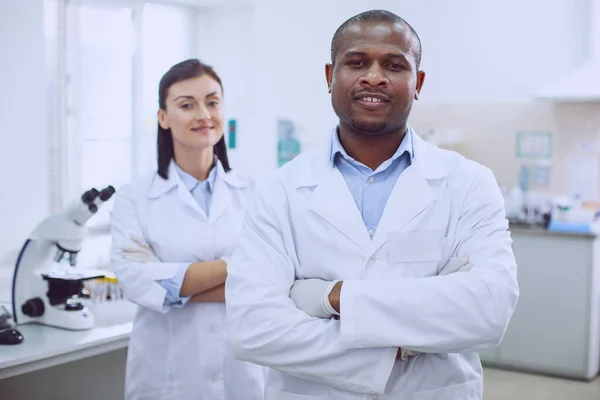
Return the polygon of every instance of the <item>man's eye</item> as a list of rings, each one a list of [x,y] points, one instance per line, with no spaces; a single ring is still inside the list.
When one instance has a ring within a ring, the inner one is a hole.
[[[349,65],[355,67],[359,67],[364,66],[364,62],[363,61],[353,60],[348,63]]]

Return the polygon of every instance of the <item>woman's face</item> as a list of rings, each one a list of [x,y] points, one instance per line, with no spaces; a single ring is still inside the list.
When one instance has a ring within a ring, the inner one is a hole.
[[[223,135],[224,116],[222,104],[223,98],[222,89],[218,82],[207,74],[202,76],[178,82],[174,84],[169,88],[166,100],[166,110],[158,109],[158,122],[162,128],[171,130],[174,143],[174,149],[197,150],[211,148],[220,140]]]

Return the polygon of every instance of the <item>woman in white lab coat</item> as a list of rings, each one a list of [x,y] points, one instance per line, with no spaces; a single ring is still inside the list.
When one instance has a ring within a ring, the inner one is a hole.
[[[246,201],[251,189],[249,182],[230,170],[224,139],[223,92],[221,81],[212,68],[193,59],[174,65],[162,78],[159,87],[158,136],[158,170],[149,176],[118,190],[111,219],[112,231],[111,263],[127,298],[140,306],[134,321],[128,352],[126,379],[126,400],[257,400],[263,398],[263,367],[234,359],[226,343],[224,292],[227,257],[231,255],[237,243]]]

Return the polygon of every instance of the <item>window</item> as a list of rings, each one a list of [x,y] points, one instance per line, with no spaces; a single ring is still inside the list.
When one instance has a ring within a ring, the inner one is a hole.
[[[137,1],[65,0],[46,0],[48,4],[54,4],[53,11],[47,13],[47,25],[55,27],[48,48],[57,53],[56,62],[51,66],[56,73],[57,79],[50,109],[58,113],[53,120],[64,122],[54,124],[54,139],[55,212],[92,187],[100,189],[112,184],[117,190],[124,184],[149,172],[154,168],[156,153],[156,113],[158,106],[158,84],[161,76],[173,64],[193,56],[195,43],[193,25],[194,11],[188,8],[146,3]],[[112,204],[105,204],[90,222],[90,226],[106,226]]]

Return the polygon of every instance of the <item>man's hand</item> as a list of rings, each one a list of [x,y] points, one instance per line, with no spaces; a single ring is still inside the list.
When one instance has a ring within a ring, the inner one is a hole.
[[[469,258],[465,257],[451,257],[448,261],[442,268],[438,274],[438,276],[442,276],[447,275],[458,272],[469,272],[473,265],[469,262]]]
[[[155,254],[149,245],[141,238],[137,236],[131,236],[131,240],[137,245],[133,246],[127,246],[122,248],[123,256],[124,259],[129,261],[136,262],[148,263],[155,262],[162,262]]]
[[[328,299],[329,303],[334,310],[339,314],[340,312],[340,302],[341,290],[343,283],[343,281],[339,281],[334,285],[332,289],[328,295]]]
[[[338,282],[331,282],[318,279],[303,279],[295,281],[290,291],[290,297],[294,302],[298,308],[313,317],[322,318],[332,318],[335,314],[334,310],[330,307],[328,296],[332,290],[332,287],[337,286]]]
[[[405,361],[412,357],[418,356],[420,353],[418,352],[406,349],[399,348],[396,356],[396,360],[400,360]]]

